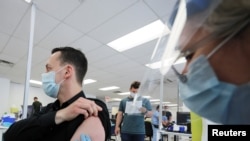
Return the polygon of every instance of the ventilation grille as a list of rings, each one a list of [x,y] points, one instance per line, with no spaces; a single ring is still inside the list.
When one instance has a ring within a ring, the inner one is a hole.
[[[13,67],[14,65],[14,63],[4,60],[0,59],[0,66],[7,67]]]

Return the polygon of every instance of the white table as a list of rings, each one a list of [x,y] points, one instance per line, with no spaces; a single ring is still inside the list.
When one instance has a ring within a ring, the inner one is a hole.
[[[0,141],[2,141],[2,136],[4,132],[8,129],[8,127],[0,126]]]
[[[168,135],[167,141],[171,141],[171,135],[174,136],[176,136],[178,141],[179,141],[180,137],[181,136],[185,136],[191,138],[192,136],[192,134],[188,133],[173,132],[170,131],[160,130],[161,137],[165,136],[163,135]],[[166,141],[164,139],[163,137],[163,141]]]

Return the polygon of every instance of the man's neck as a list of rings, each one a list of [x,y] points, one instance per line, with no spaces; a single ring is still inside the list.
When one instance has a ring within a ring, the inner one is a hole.
[[[76,95],[81,91],[82,91],[82,87],[76,86],[75,86],[71,88],[67,88],[63,89],[63,87],[59,93],[58,98],[58,100],[60,101],[60,105],[61,104],[67,101]]]

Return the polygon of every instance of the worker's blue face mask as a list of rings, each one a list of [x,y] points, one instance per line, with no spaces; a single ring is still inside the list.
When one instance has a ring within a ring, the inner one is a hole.
[[[59,91],[60,85],[64,80],[61,81],[57,84],[55,81],[55,79],[56,73],[60,72],[64,67],[62,67],[62,68],[57,71],[58,72],[52,71],[51,71],[47,73],[43,73],[42,76],[42,86],[45,93],[49,96],[53,98],[57,98],[58,93]]]
[[[226,124],[250,124],[250,110],[245,109],[250,106],[250,101],[249,103],[250,95],[250,85],[249,83],[239,86],[230,83],[219,81],[215,73],[208,60],[208,58],[217,50],[224,44],[220,44],[207,56],[202,55],[196,58],[190,63],[188,72],[185,76],[187,81],[180,81],[179,86],[179,92],[182,100],[188,108],[192,111],[206,118],[215,122]]]

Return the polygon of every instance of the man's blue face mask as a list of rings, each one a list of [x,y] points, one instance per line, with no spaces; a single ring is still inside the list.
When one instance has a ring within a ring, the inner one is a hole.
[[[63,80],[57,84],[55,81],[55,79],[56,73],[57,73],[63,69],[65,67],[62,67],[62,68],[57,71],[58,72],[52,71],[47,73],[43,73],[42,76],[42,85],[43,89],[46,94],[47,95],[53,98],[57,98],[58,92],[59,92],[60,84],[65,80]]]

